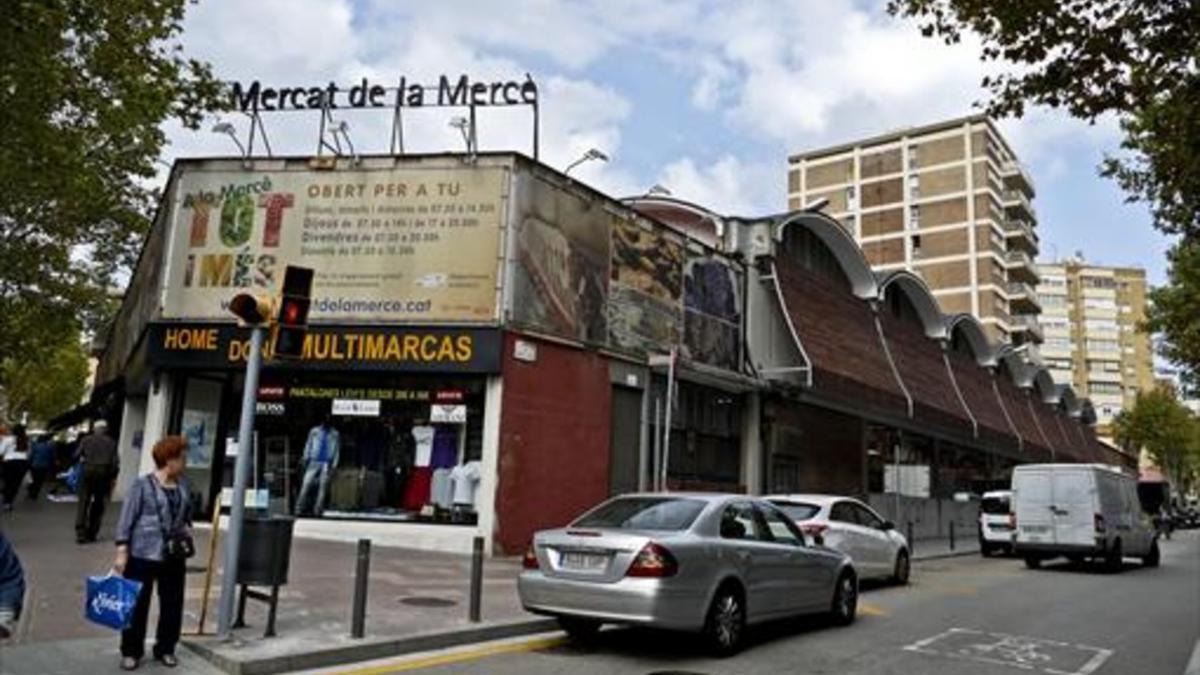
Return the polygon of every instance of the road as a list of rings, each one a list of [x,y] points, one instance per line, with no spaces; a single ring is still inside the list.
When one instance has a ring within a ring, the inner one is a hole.
[[[1091,568],[1052,563],[1039,570],[1027,570],[1020,560],[969,557],[932,561],[915,566],[913,583],[908,587],[880,587],[865,590],[859,621],[849,628],[830,628],[815,620],[792,621],[757,629],[746,651],[725,661],[698,656],[695,637],[631,629],[604,630],[593,646],[576,646],[555,634],[491,645],[361,665],[338,671],[345,674],[376,675],[393,672],[418,672],[429,675],[474,674],[501,675],[647,673],[752,675],[758,673],[826,673],[844,675],[1011,675],[1022,672],[1052,675],[1181,675],[1200,636],[1200,531],[1190,531],[1163,543],[1163,567],[1145,570],[1130,560],[1121,574],[1110,575]]]

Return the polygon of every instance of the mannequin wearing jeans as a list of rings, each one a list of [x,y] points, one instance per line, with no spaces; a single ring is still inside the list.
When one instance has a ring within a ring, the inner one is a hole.
[[[301,488],[296,507],[297,515],[311,514],[319,516],[323,511],[327,500],[329,484],[334,470],[338,464],[340,449],[340,437],[338,431],[331,426],[331,420],[327,417],[321,424],[311,429],[306,442],[302,460],[305,468]],[[314,492],[316,492],[314,505]]]

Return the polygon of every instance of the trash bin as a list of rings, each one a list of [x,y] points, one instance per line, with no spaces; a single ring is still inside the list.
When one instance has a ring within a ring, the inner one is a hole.
[[[290,553],[294,523],[294,517],[265,516],[245,517],[238,560],[237,583],[241,585],[277,586],[286,585],[290,563]]]

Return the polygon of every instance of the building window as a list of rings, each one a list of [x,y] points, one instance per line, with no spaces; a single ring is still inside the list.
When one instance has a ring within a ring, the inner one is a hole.
[[[1087,339],[1086,344],[1088,352],[1117,352],[1121,350],[1116,340],[1109,340]]]
[[[1089,391],[1093,394],[1100,394],[1098,395],[1111,394],[1117,395],[1121,394],[1122,388],[1120,384],[1116,383],[1088,381]]]
[[[918,229],[920,222],[920,207],[917,205],[913,205],[909,207],[909,229]]]
[[[856,190],[855,186],[852,185],[845,188],[846,208],[850,210],[857,208],[857,203]]]
[[[920,193],[919,176],[916,175],[912,175],[908,178],[910,194],[910,199],[914,201],[920,199]]]
[[[918,146],[914,145],[908,148],[908,164],[911,169],[919,166],[919,159]]]
[[[922,244],[920,235],[913,235],[911,238],[911,242],[913,257],[921,257],[921,246]]]

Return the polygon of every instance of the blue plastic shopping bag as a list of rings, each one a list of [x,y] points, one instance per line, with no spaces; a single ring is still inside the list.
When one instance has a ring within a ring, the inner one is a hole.
[[[82,475],[83,463],[75,463],[65,474],[65,482],[69,490],[73,493],[78,493],[79,489],[79,483]]]
[[[124,630],[131,622],[138,597],[143,584],[111,573],[105,576],[89,576],[86,581],[85,615],[89,621],[117,630]]]

